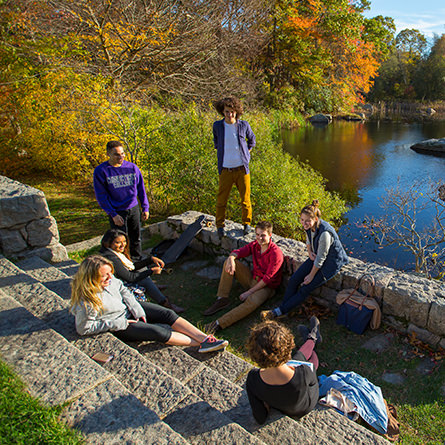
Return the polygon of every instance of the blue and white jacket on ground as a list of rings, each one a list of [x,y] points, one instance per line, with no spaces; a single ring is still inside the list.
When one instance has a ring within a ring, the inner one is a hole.
[[[328,377],[324,375],[319,376],[319,396],[324,397],[330,388],[334,388],[341,392],[356,405],[358,414],[371,426],[383,434],[387,433],[388,417],[386,407],[380,387],[373,384],[363,377],[353,372],[344,372],[335,370],[333,374]]]

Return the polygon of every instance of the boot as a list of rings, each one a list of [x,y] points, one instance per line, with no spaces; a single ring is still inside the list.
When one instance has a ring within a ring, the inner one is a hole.
[[[310,320],[310,332],[308,337],[313,339],[314,340],[316,344],[320,344],[322,342],[322,338],[320,330],[320,323],[317,317],[316,316],[312,316]]]
[[[185,310],[184,308],[177,305],[171,302],[170,302],[169,298],[166,298],[166,299],[162,306],[171,309],[178,314],[180,314],[184,312]]]

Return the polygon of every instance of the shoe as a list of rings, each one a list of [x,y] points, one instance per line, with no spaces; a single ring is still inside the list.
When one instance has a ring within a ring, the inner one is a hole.
[[[314,340],[316,344],[320,344],[322,341],[322,337],[320,331],[320,323],[317,317],[316,316],[312,316],[310,320],[310,331],[309,336]]]
[[[261,311],[260,316],[261,321],[272,320],[273,320],[276,318],[277,318],[275,314],[272,310],[264,310],[266,311]]]
[[[305,342],[308,340],[308,339],[310,335],[310,330],[304,325],[298,325],[297,328],[301,337],[304,343]]]
[[[245,224],[244,227],[243,231],[244,235],[246,235],[252,232],[253,231],[252,227],[248,224]]]
[[[217,229],[217,233],[219,237],[220,238],[224,237],[224,228],[222,227],[218,227]]]
[[[204,353],[216,351],[225,349],[225,348],[228,344],[228,340],[220,340],[216,339],[213,335],[208,335],[204,341],[200,344],[200,346],[198,350],[199,353]]]
[[[229,306],[230,304],[230,299],[227,297],[223,297],[217,299],[214,304],[211,305],[208,309],[203,312],[203,315],[207,316],[212,315],[221,310]]]
[[[217,331],[221,330],[221,327],[217,324],[216,320],[212,322],[205,325],[204,328],[204,332],[205,332],[212,335],[216,333]]]
[[[161,305],[167,308],[172,309],[175,313],[180,314],[184,312],[185,312],[185,308],[179,306],[173,303],[167,298],[165,302]]]

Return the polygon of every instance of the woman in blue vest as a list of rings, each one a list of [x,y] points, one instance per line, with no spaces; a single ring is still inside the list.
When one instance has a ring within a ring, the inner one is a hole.
[[[337,234],[333,227],[328,223],[321,219],[321,213],[318,200],[313,200],[312,204],[306,206],[301,210],[300,217],[301,224],[306,232],[306,244],[308,251],[309,257],[297,270],[291,277],[282,302],[280,306],[272,310],[261,312],[261,319],[273,319],[286,314],[299,305],[308,297],[310,293],[336,275],[343,265],[347,264],[349,260]]]

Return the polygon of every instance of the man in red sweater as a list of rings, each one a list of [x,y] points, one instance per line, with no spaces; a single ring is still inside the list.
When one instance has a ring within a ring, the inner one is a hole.
[[[207,316],[212,315],[230,305],[230,294],[234,276],[246,290],[239,297],[242,303],[216,320],[206,325],[205,330],[209,333],[213,333],[220,329],[226,328],[251,313],[275,293],[275,289],[280,285],[282,276],[283,254],[278,246],[271,240],[272,234],[272,224],[264,221],[257,224],[255,229],[256,240],[239,249],[232,251],[224,264],[217,293],[217,301],[202,314]],[[244,258],[252,255],[253,263],[253,272],[238,259]]]

